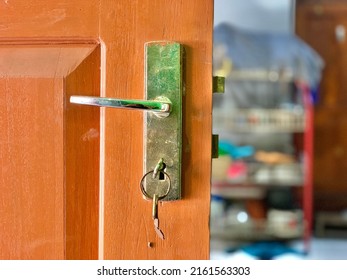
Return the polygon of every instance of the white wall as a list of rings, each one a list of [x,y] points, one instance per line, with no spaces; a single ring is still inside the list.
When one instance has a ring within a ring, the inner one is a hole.
[[[238,27],[254,31],[277,32],[282,32],[293,33],[293,9],[295,0],[215,0],[215,5],[214,22],[215,26],[223,22],[228,22]]]

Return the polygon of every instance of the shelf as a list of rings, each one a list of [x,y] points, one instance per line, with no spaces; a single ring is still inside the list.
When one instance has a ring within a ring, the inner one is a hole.
[[[246,163],[247,169],[246,173],[241,178],[229,179],[226,174],[225,177],[219,176],[218,179],[216,177],[212,177],[212,193],[230,198],[235,197],[261,197],[263,191],[264,193],[267,187],[302,187],[304,184],[303,166],[299,162],[284,164],[276,164],[252,163]],[[218,166],[217,167],[212,169],[214,171]]]
[[[250,187],[254,188],[265,187],[302,187],[304,183],[303,179],[299,179],[297,180],[263,180],[264,181],[247,180],[240,182],[217,181],[212,181],[212,185],[215,187],[222,188],[220,187],[229,188],[250,188]]]
[[[303,225],[299,225],[294,227],[284,227],[281,225],[270,225],[265,221],[259,221],[254,223],[240,224],[230,225],[223,227],[211,226],[210,233],[212,238],[217,239],[247,241],[253,241],[281,239],[295,239],[302,238],[304,232]]]
[[[264,198],[266,194],[266,190],[267,189],[262,186],[246,185],[235,185],[228,183],[217,183],[218,187],[217,188],[215,183],[211,184],[213,185],[211,191],[212,195],[215,195],[230,199],[234,198],[241,199],[260,199]]]
[[[227,111],[215,109],[213,115],[214,129],[231,131],[237,133],[247,132],[266,133],[286,132],[291,133],[301,133],[305,131],[305,115],[301,109],[231,109]]]
[[[240,184],[236,184],[225,182],[224,183],[218,182],[220,183],[212,183],[211,194],[219,196],[228,199],[262,199],[265,197],[267,188],[272,187],[283,187],[288,185],[265,185],[248,184],[246,183]],[[295,187],[300,187],[302,186],[295,185]]]
[[[283,82],[287,83],[295,81],[294,80],[294,76],[293,72],[288,69],[274,70],[252,69],[249,69],[245,70],[235,70],[231,71],[227,78],[236,81],[255,81],[278,82]]]

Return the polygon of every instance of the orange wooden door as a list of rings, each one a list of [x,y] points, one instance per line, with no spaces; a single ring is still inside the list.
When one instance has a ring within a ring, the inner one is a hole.
[[[0,2],[0,241],[0,259],[207,259],[209,255],[209,206],[211,161],[212,45],[212,25],[213,1],[200,0],[184,1],[159,0],[155,1],[60,0],[32,1],[17,0]],[[69,103],[69,95],[87,95],[134,99],[144,99],[144,43],[157,40],[176,41],[185,45],[186,55],[183,133],[182,200],[159,204],[159,215],[162,229],[166,235],[166,240],[161,240],[155,235],[151,213],[151,203],[143,199],[138,185],[143,174],[143,113],[74,105]]]

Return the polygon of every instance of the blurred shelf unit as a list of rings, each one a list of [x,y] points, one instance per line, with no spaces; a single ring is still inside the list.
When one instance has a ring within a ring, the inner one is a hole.
[[[289,71],[278,71],[256,70],[254,71],[232,71],[227,78],[228,85],[232,87],[236,81],[246,82],[250,81],[253,86],[244,89],[257,88],[255,81],[274,83],[284,83],[294,85],[290,87],[272,87],[273,90],[285,89],[286,93],[278,92],[279,95],[288,93],[291,97],[273,107],[252,106],[252,96],[256,95],[256,91],[252,91],[246,108],[237,104],[231,104],[229,100],[223,99],[213,111],[213,126],[214,132],[225,138],[238,139],[237,145],[253,145],[255,151],[263,150],[257,146],[257,137],[269,138],[269,143],[278,138],[278,133],[287,134],[292,146],[292,161],[271,163],[260,161],[254,158],[241,159],[245,166],[242,176],[229,177],[229,173],[224,179],[220,174],[222,169],[216,165],[218,172],[218,177],[212,176],[212,195],[217,201],[212,200],[213,204],[211,208],[211,239],[221,239],[254,241],[278,239],[303,239],[307,252],[312,223],[312,173],[313,109],[309,88],[295,81],[293,73]],[[296,189],[301,196],[300,201],[300,206],[284,209],[267,207],[263,204],[250,211],[257,216],[257,208],[261,214],[256,217],[248,212],[247,206],[239,206],[232,222],[227,212],[229,207],[242,202],[248,201],[267,204],[268,190],[287,190],[291,191]],[[240,213],[247,213],[244,220],[237,218]],[[229,163],[230,166],[240,160],[232,158]],[[238,87],[238,94],[242,95],[242,87]],[[274,152],[286,154],[282,151],[277,151],[275,146]],[[225,95],[232,94],[226,90]],[[221,207],[221,199],[224,203]],[[215,209],[218,213],[212,213]]]

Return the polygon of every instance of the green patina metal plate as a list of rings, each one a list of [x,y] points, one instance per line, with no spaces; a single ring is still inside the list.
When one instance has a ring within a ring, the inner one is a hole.
[[[173,42],[161,41],[163,42],[150,42],[145,45],[145,54],[146,58],[145,65],[145,94],[147,100],[162,100],[169,99],[172,104],[172,109],[170,115],[164,118],[148,112],[145,119],[144,148],[144,170],[145,174],[153,170],[160,159],[162,158],[166,166],[165,171],[170,178],[171,186],[168,195],[163,199],[168,201],[181,199],[181,167],[182,145],[182,106],[183,84],[182,78],[183,56],[183,45]],[[144,179],[144,187],[147,193],[152,197],[155,193],[159,195],[166,193],[169,183],[167,176],[158,176],[154,180],[151,173]]]

